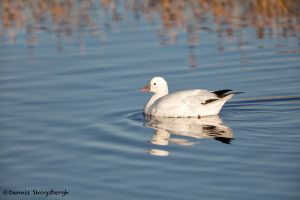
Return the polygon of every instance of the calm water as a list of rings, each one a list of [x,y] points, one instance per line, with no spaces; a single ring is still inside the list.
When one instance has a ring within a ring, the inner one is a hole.
[[[211,4],[205,0],[201,5],[156,3],[145,1],[100,1],[88,1],[50,4],[41,0],[38,6],[11,0],[8,7],[4,0],[1,4],[0,39],[0,177],[1,199],[103,199],[108,200],[131,199],[231,199],[300,199],[300,120],[300,44],[299,3],[295,1],[272,1],[272,5],[264,5],[263,1],[254,1],[241,5],[239,1]],[[149,96],[138,91],[152,76],[166,77],[171,91],[193,88],[200,88],[212,90],[231,88],[245,93],[237,95],[223,107],[221,115],[198,120],[170,119],[145,119],[141,111]],[[52,190],[68,190],[67,196],[52,195],[48,197],[41,195],[33,195],[32,190],[47,191]],[[4,190],[21,191],[31,191],[30,195],[4,194]]]

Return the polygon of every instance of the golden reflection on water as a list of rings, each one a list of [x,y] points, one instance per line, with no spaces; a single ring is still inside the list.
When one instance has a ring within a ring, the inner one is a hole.
[[[0,35],[3,43],[17,44],[17,35],[25,33],[26,37],[26,41],[29,46],[35,46],[40,42],[39,33],[44,32],[55,35],[57,45],[60,50],[63,44],[62,40],[70,41],[74,40],[79,42],[81,49],[84,49],[84,39],[91,36],[98,38],[103,38],[108,34],[113,25],[131,18],[138,20],[142,17],[149,23],[159,23],[160,27],[157,29],[159,42],[163,45],[176,43],[178,35],[182,32],[187,32],[187,42],[189,47],[193,48],[201,43],[200,32],[204,31],[217,34],[218,38],[220,38],[218,46],[220,51],[225,50],[221,39],[235,40],[238,46],[243,46],[243,37],[241,29],[249,27],[256,30],[256,38],[260,39],[269,38],[279,38],[293,36],[299,39],[300,27],[299,17],[300,9],[300,2],[296,0],[253,0],[249,1],[229,0],[194,0],[188,1],[156,0],[147,0],[143,1],[133,0],[129,1],[107,0],[25,0],[1,0],[0,5],[1,18],[0,25]],[[191,62],[196,59],[191,55]]]

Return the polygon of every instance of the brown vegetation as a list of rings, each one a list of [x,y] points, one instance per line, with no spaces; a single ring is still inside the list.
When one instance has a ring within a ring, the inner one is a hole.
[[[256,37],[261,39],[267,37],[286,37],[291,35],[299,38],[300,28],[299,16],[300,14],[300,3],[296,0],[253,0],[249,1],[231,0],[196,0],[184,1],[162,0],[128,1],[106,0],[10,0],[2,0],[0,3],[0,12],[1,16],[0,27],[0,37],[2,37],[2,41],[16,42],[16,36],[25,31],[28,45],[36,45],[39,41],[38,33],[42,31],[50,33],[55,33],[57,38],[66,38],[77,37],[82,39],[86,35],[100,37],[108,32],[111,27],[120,21],[124,21],[132,16],[135,18],[143,17],[150,23],[159,23],[161,26],[158,31],[159,40],[162,44],[175,43],[178,33],[183,31],[188,33],[188,44],[192,46],[198,44],[200,40],[199,36],[199,32],[203,31],[214,32],[220,37],[230,38],[234,36],[240,28],[250,27],[256,29]],[[214,22],[214,26],[210,25]]]

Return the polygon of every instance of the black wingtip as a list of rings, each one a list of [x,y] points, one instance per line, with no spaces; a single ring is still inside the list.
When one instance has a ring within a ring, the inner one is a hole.
[[[213,102],[219,99],[209,99],[207,100],[203,103],[200,103],[203,105]]]
[[[229,93],[226,92],[222,94],[216,96],[220,97],[218,98],[223,98],[230,95],[235,94],[239,94],[244,93],[246,92],[229,92],[228,90]],[[213,92],[213,93],[217,94],[214,92]],[[221,91],[223,91],[222,89]],[[232,91],[231,89],[230,91]],[[218,90],[217,92],[219,92]]]
[[[228,89],[223,89],[225,90],[220,90],[212,92],[212,93],[216,94],[219,98],[220,97],[226,93],[234,90]]]

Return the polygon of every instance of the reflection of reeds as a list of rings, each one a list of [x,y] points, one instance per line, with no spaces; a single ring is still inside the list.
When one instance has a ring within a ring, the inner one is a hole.
[[[62,37],[70,38],[75,33],[81,33],[83,29],[88,27],[92,34],[97,26],[90,11],[92,2],[88,0],[83,1],[67,0],[52,0],[54,1],[42,0],[37,1],[33,0],[23,1],[3,0],[0,4],[1,18],[0,35],[8,36],[11,43],[16,43],[16,34],[26,31],[27,43],[31,46],[38,43],[38,32],[45,31],[51,33],[55,33],[58,39]]]
[[[159,14],[162,21],[162,29],[169,34],[169,38],[173,41],[174,35],[174,30],[178,30],[179,27],[184,29],[191,34],[195,31],[208,29],[213,26],[208,25],[207,22],[212,22],[208,19],[211,15],[216,28],[214,31],[223,36],[233,36],[235,30],[246,27],[251,27],[257,29],[257,38],[265,38],[265,29],[269,29],[269,36],[285,37],[291,34],[299,33],[300,27],[297,21],[300,11],[300,2],[293,0],[267,0],[263,1],[259,0],[246,1],[230,0],[226,0],[222,1],[218,0],[181,1],[164,0],[157,1],[153,0],[143,9],[152,11],[151,14],[154,15]],[[148,15],[149,15],[149,12],[144,12]]]
[[[177,32],[184,31],[188,33],[188,44],[192,46],[197,45],[200,39],[198,32],[205,31],[217,33],[219,37],[233,38],[238,30],[245,27],[250,27],[256,29],[257,37],[261,39],[267,37],[286,37],[292,35],[299,38],[300,27],[299,23],[300,3],[296,0],[254,0],[250,1],[228,0],[193,0],[189,1],[157,0],[136,1],[100,0],[100,2],[93,0],[29,0],[25,1],[15,0],[2,0],[0,3],[1,21],[0,28],[0,36],[5,38],[8,37],[10,42],[15,44],[17,34],[26,31],[28,45],[34,45],[39,42],[38,33],[44,31],[57,34],[57,38],[69,38],[75,35],[81,40],[88,34],[99,36],[101,31],[109,29],[114,22],[126,19],[130,11],[135,16],[142,16],[149,22],[157,22],[157,18],[162,27],[158,30],[159,38],[162,44],[176,42]],[[210,23],[214,23],[213,27]]]

